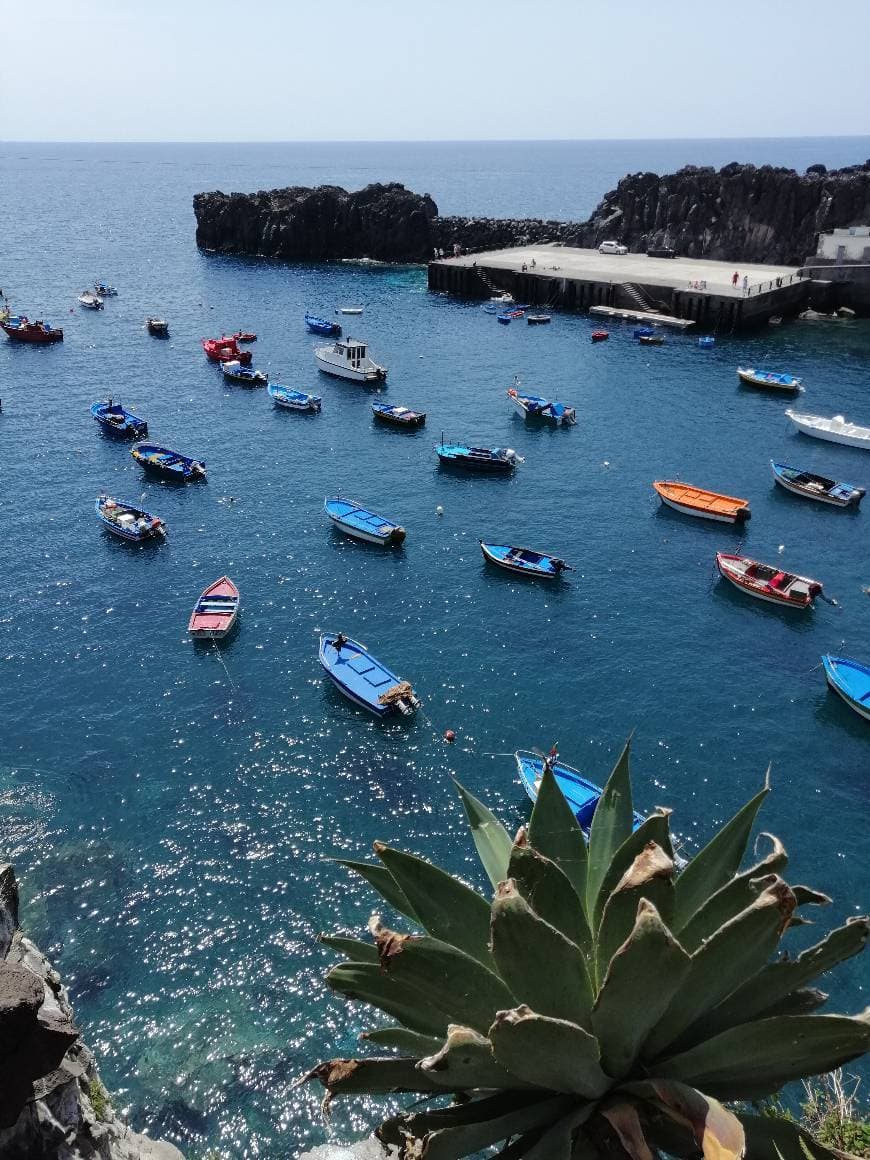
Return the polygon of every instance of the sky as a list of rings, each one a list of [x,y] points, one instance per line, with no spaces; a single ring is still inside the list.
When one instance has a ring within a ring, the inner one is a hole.
[[[10,141],[194,141],[583,139],[858,135],[870,132],[870,70],[861,63],[870,37],[870,0],[840,0],[828,7],[814,0],[657,0],[272,0],[40,0],[4,22],[0,51],[0,139]]]

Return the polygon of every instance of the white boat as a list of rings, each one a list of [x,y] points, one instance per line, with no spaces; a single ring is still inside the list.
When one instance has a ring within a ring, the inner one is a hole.
[[[316,413],[320,411],[322,402],[321,397],[278,384],[269,384],[267,390],[269,395],[277,406],[289,409]]]
[[[88,291],[84,291],[78,296],[78,300],[81,306],[87,309],[96,310],[104,308],[104,300],[96,294]]]
[[[334,344],[315,348],[314,355],[318,368],[328,374],[363,383],[372,383],[386,380],[387,369],[374,362],[367,354],[367,347],[365,343],[352,338],[338,339]]]
[[[790,408],[784,411],[801,433],[824,440],[870,450],[870,427],[862,427],[849,422],[840,414],[831,418],[795,412]]]
[[[352,306],[350,307],[344,307],[340,308],[340,313],[344,315],[361,315],[363,312],[363,307],[359,306]]]

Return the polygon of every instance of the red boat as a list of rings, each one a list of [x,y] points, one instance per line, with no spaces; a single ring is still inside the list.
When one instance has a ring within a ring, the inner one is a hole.
[[[238,331],[233,334],[233,337],[237,343],[250,343],[256,341],[257,337],[256,333],[243,331]]]
[[[240,350],[237,340],[233,337],[224,336],[219,339],[201,339],[203,350],[210,361],[222,363],[232,361],[237,361],[243,365],[249,365],[252,360],[252,352]]]
[[[204,590],[197,602],[190,618],[188,631],[192,637],[220,639],[227,636],[234,624],[238,613],[240,600],[238,588],[228,577],[224,576]]]
[[[63,330],[59,328],[53,328],[39,319],[33,323],[25,316],[8,316],[4,319],[0,319],[0,324],[10,340],[14,341],[34,344],[59,342],[63,340]]]
[[[719,552],[716,556],[716,564],[720,574],[738,588],[750,595],[770,603],[800,608],[810,608],[817,596],[822,593],[822,583],[810,578],[785,572],[773,565],[764,564],[743,556]]]
[[[591,332],[591,338],[592,342],[600,342],[609,339],[609,332],[603,329],[597,329]]]

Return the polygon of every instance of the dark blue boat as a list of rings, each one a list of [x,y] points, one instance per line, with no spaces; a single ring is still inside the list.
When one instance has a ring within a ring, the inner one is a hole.
[[[304,316],[304,320],[309,332],[326,336],[340,336],[342,332],[342,328],[338,323],[307,313]]]
[[[135,444],[131,449],[131,455],[146,471],[164,478],[183,482],[204,479],[206,474],[205,463],[153,443],[141,442]]]
[[[115,403],[111,398],[105,402],[96,402],[92,404],[90,409],[93,417],[100,425],[101,429],[117,438],[132,438],[141,439],[148,434],[147,422],[126,409],[119,403]]]
[[[393,405],[377,402],[371,404],[374,418],[394,425],[406,428],[416,428],[422,426],[426,419],[426,413],[415,411],[401,405]]]
[[[517,464],[524,461],[512,448],[483,448],[460,444],[447,444],[443,442],[435,446],[435,451],[442,464],[459,466],[486,472],[511,472]]]
[[[125,504],[106,495],[100,495],[95,502],[95,511],[103,526],[115,535],[132,542],[141,542],[151,539],[162,538],[166,533],[165,525],[161,519],[141,509]]]
[[[401,680],[397,675],[369,654],[365,646],[340,634],[325,633],[320,637],[319,658],[324,669],[341,692],[356,704],[382,718],[397,714],[410,715],[420,704],[410,684]]]

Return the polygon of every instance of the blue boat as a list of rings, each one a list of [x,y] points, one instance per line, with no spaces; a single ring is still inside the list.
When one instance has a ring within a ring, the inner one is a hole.
[[[148,434],[147,422],[126,409],[119,403],[115,403],[111,398],[104,402],[96,402],[92,404],[90,409],[93,417],[100,425],[101,429],[107,433],[119,438],[132,438],[141,439]]]
[[[426,419],[426,413],[415,411],[401,405],[392,405],[380,402],[375,402],[371,404],[374,417],[381,421],[405,428],[416,428],[422,426]]]
[[[601,787],[585,778],[575,769],[556,759],[550,763],[556,782],[574,813],[581,828],[588,837],[594,813],[603,791]],[[544,759],[541,755],[527,751],[517,751],[515,755],[520,779],[530,799],[535,802],[543,773]],[[637,829],[645,819],[635,811],[633,829]]]
[[[854,711],[865,719],[870,720],[870,666],[851,659],[824,654],[821,658],[828,684]]]
[[[101,297],[110,297],[117,296],[118,292],[116,288],[101,281],[95,281],[94,286],[94,292]]]
[[[508,396],[517,408],[526,417],[532,419],[546,420],[556,425],[576,425],[576,412],[574,408],[562,403],[525,393],[515,386],[507,390]]]
[[[652,327],[644,326],[642,327],[638,327],[633,330],[633,336],[635,339],[639,339],[643,337],[651,337],[656,333]]]
[[[276,405],[289,409],[310,412],[320,412],[322,403],[322,397],[303,392],[280,384],[270,384],[267,388],[267,392]]]
[[[268,374],[243,365],[237,359],[221,363],[222,374],[225,380],[246,386],[254,387],[268,384]]]
[[[698,336],[698,346],[703,349],[709,349],[715,346],[715,336]]]
[[[746,385],[759,388],[791,393],[802,391],[802,380],[794,375],[755,368],[745,367],[737,367],[737,375],[741,382]]]
[[[404,528],[383,516],[374,513],[353,501],[339,497],[325,499],[324,506],[327,515],[341,531],[356,538],[383,546],[392,546],[401,544],[407,535]]]
[[[320,636],[319,657],[320,663],[339,690],[356,704],[381,718],[398,714],[409,715],[421,705],[410,684],[401,680],[397,675],[371,655],[363,645],[340,634],[325,633]]]
[[[343,333],[340,324],[308,313],[304,314],[304,320],[309,332],[326,336],[339,336]]]
[[[480,540],[480,546],[485,559],[496,565],[516,574],[553,579],[559,577],[564,570],[574,570],[566,562],[555,556],[516,546],[491,544]]]
[[[138,442],[131,449],[131,454],[138,464],[146,471],[164,478],[182,482],[187,482],[206,478],[205,461],[199,461],[164,447],[146,442]]]
[[[865,493],[864,489],[845,482],[839,482],[823,476],[770,460],[770,464],[775,482],[792,493],[817,501],[840,507],[858,506]]]
[[[458,466],[486,472],[511,472],[523,459],[512,448],[483,448],[460,444],[447,444],[443,441],[434,448],[442,464]]]
[[[95,511],[102,524],[112,533],[128,541],[137,542],[163,537],[166,533],[165,525],[161,519],[145,511],[123,503],[106,495],[100,495],[95,502]]]

